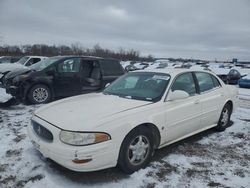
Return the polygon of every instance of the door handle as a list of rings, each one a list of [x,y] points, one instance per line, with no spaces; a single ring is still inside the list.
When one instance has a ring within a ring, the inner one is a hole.
[[[199,104],[200,102],[200,100],[196,100],[195,99],[194,104]]]

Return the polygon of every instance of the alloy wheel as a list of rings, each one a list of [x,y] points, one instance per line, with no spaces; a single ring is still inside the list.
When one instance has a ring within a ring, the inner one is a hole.
[[[39,103],[45,102],[47,99],[49,95],[48,91],[44,88],[38,87],[40,88],[36,88],[33,92],[33,96],[34,100],[38,102]]]
[[[128,152],[128,156],[129,162],[133,165],[139,165],[143,163],[147,157],[149,153],[149,149],[150,145],[148,138],[142,135],[139,135],[133,140],[129,146]]]

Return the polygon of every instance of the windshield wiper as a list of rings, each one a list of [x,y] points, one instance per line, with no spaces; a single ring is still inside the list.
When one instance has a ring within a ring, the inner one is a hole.
[[[139,100],[148,101],[153,101],[153,99],[151,98],[141,97],[135,96],[123,95],[119,95],[119,97],[129,99]]]

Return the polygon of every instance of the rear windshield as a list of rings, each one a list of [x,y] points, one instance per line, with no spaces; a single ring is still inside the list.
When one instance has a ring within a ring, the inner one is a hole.
[[[116,60],[101,60],[99,61],[100,63],[101,68],[102,66],[103,74],[108,76],[111,75],[120,75],[124,74],[124,70],[120,64],[120,62]]]

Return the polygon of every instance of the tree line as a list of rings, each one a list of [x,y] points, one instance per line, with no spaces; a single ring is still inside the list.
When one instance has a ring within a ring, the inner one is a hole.
[[[91,56],[95,56],[107,58],[113,58],[121,60],[145,61],[153,61],[153,56],[151,55],[146,56],[141,56],[139,51],[133,50],[134,49],[128,50],[124,50],[126,49],[121,48],[117,50],[112,50],[103,48],[98,44],[97,44],[92,48],[85,48],[78,44],[73,44],[69,46],[65,45],[54,45],[38,44],[34,44],[32,45],[0,45],[0,56],[21,56],[30,55],[45,56],[52,57],[50,56],[67,55],[76,55]]]

